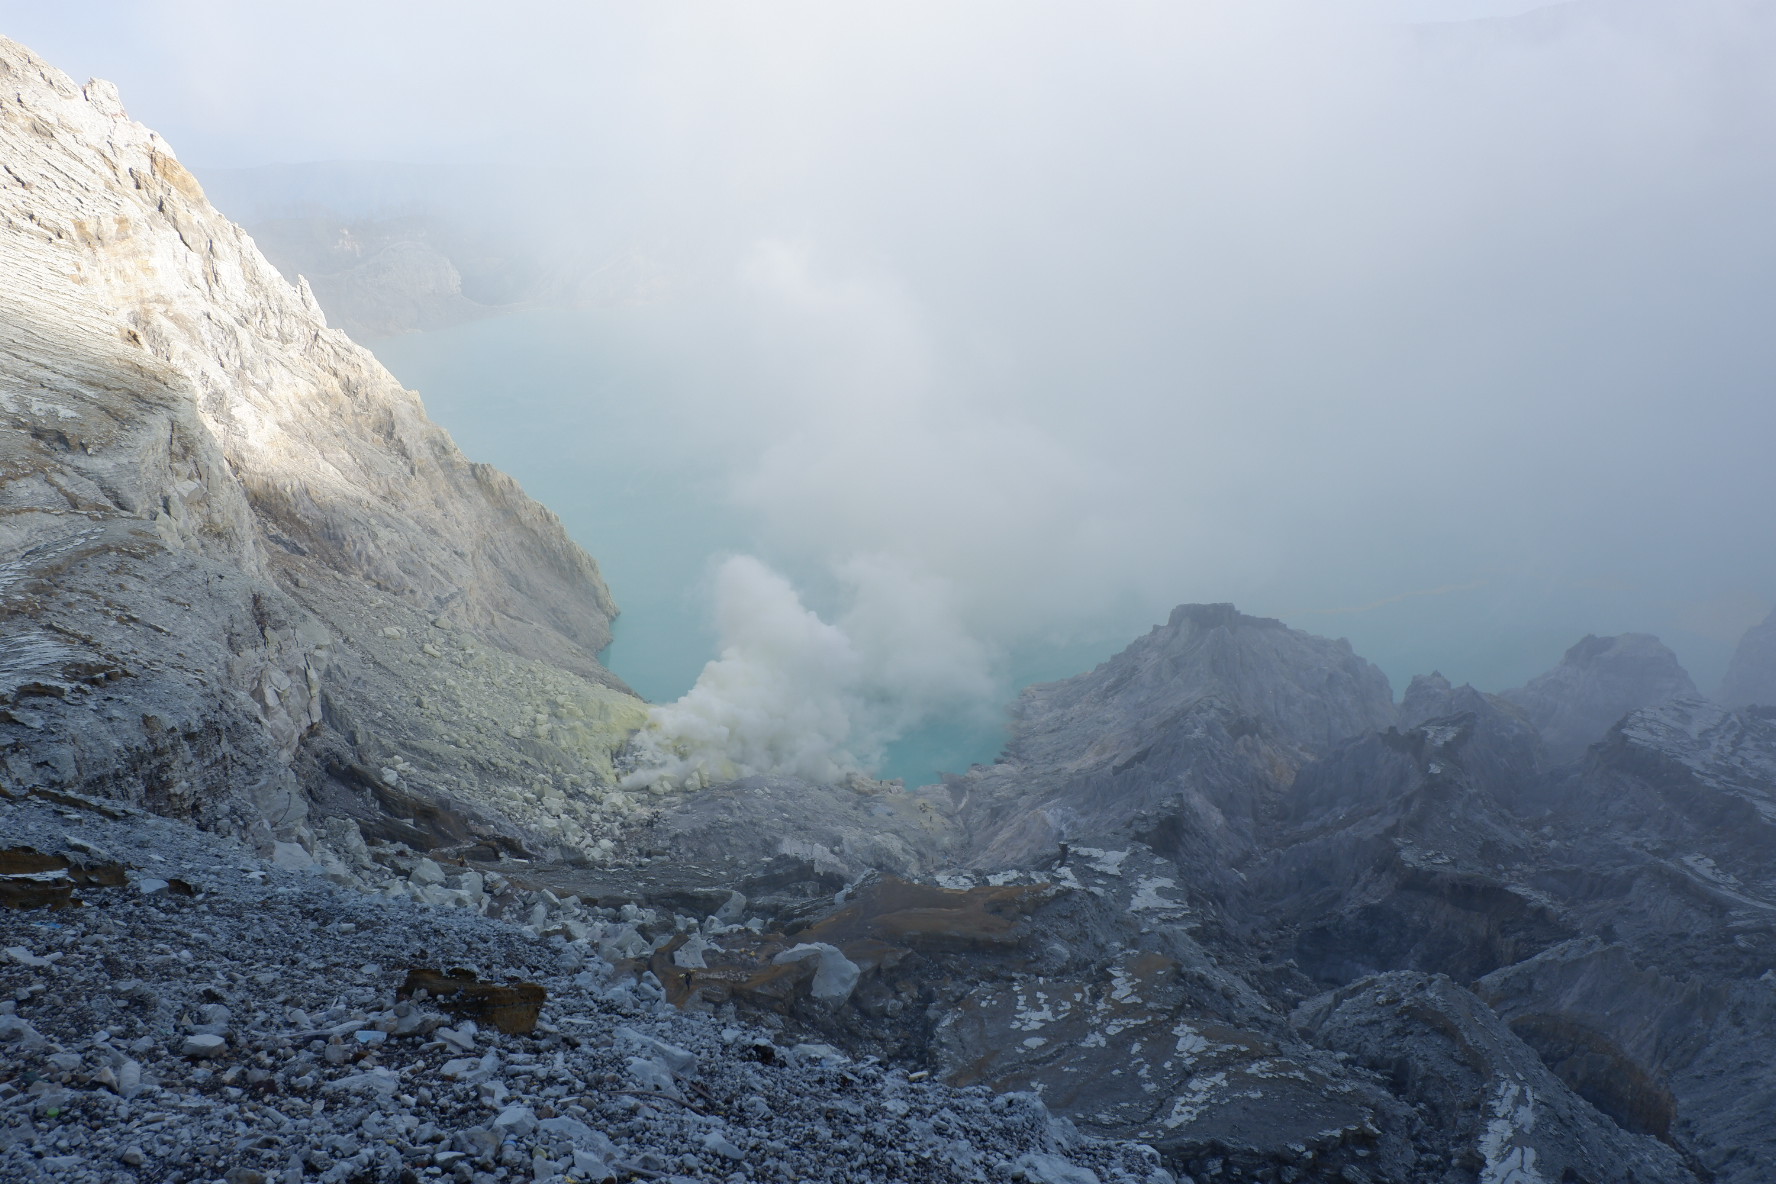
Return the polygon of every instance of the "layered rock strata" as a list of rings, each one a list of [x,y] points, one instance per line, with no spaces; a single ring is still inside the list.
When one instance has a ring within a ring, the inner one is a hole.
[[[609,792],[611,753],[641,716],[641,706],[597,660],[616,609],[593,561],[504,473],[470,462],[374,358],[327,325],[305,285],[285,283],[241,230],[220,216],[162,139],[129,119],[110,83],[78,85],[16,44],[0,41],[0,535],[0,770],[12,786],[80,786],[270,839],[304,837],[310,803],[426,846],[488,833],[523,846],[589,848],[626,800]]]

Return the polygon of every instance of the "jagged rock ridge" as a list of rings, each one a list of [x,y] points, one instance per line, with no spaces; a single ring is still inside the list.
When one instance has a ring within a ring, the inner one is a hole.
[[[1588,636],[1567,650],[1558,666],[1518,689],[1505,692],[1503,697],[1518,706],[1540,730],[1552,756],[1557,760],[1575,759],[1611,725],[1627,713],[1677,696],[1696,694],[1696,688],[1671,651],[1651,635],[1630,633],[1614,637]]]
[[[1751,705],[1776,706],[1776,611],[1762,622],[1749,630],[1737,645],[1720,688],[1715,697],[1720,702],[1736,707]]]
[[[611,749],[640,708],[595,662],[613,608],[589,561],[506,479],[465,462],[417,405],[267,265],[103,83],[80,88],[9,43],[1,45],[0,409],[15,429],[4,441],[0,758],[11,787],[91,790],[243,831],[290,864],[309,858],[282,837],[351,856],[327,871],[347,885],[400,870],[389,892],[484,909],[491,872],[524,895],[530,927],[503,936],[605,958],[657,996],[928,1067],[952,1083],[1039,1091],[1090,1131],[1147,1139],[1194,1179],[1407,1184],[1548,1179],[1755,1182],[1771,1163],[1776,949],[1776,737],[1768,713],[1708,704],[1652,638],[1588,639],[1513,700],[1417,679],[1397,713],[1385,679],[1348,647],[1219,605],[1189,606],[1094,672],[1027,692],[1005,757],[914,795],[869,782],[827,787],[762,779],[667,801],[640,850],[607,846],[635,804],[609,788]],[[522,845],[606,860],[504,860]],[[1025,1178],[1084,1179],[1026,1156]],[[923,883],[858,875],[871,870],[936,873]],[[442,865],[366,836],[441,850]]]
[[[1004,757],[948,782],[949,799],[901,793],[877,816],[951,895],[921,910],[923,930],[866,910],[897,893],[858,885],[827,896],[859,859],[892,863],[894,844],[814,851],[800,874],[785,866],[755,902],[766,933],[717,950],[668,942],[649,963],[663,982],[680,975],[684,1000],[785,1018],[857,1050],[930,1063],[951,1081],[1034,1090],[1087,1129],[1148,1140],[1192,1178],[1409,1181],[1536,1179],[1757,1182],[1776,1149],[1760,1126],[1776,1084],[1765,1025],[1771,1006],[1771,803],[1776,801],[1776,736],[1759,713],[1733,712],[1681,692],[1688,681],[1654,638],[1588,639],[1534,686],[1572,685],[1575,710],[1542,715],[1563,748],[1558,756],[1526,707],[1432,675],[1414,679],[1396,713],[1380,677],[1342,646],[1219,606],[1189,606],[1094,672],[1026,692]],[[818,939],[852,962],[862,977],[837,1008],[772,973],[766,954]],[[778,810],[792,850],[799,820]],[[963,924],[984,907],[998,922]],[[1317,693],[1316,715],[1292,709]],[[1610,716],[1611,695],[1634,706]]]

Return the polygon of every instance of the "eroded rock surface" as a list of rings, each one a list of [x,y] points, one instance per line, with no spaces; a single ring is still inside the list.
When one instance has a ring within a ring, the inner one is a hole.
[[[286,284],[243,232],[216,213],[164,140],[129,119],[110,83],[78,85],[16,44],[0,41],[0,633],[0,775],[15,786],[77,786],[259,837],[313,844],[311,817],[354,816],[374,831],[426,846],[491,834],[531,848],[591,850],[635,805],[612,788],[611,759],[643,708],[597,661],[616,608],[592,560],[504,473],[470,462],[375,359],[326,324],[306,286]]]
[[[1671,651],[1651,635],[1631,633],[1613,637],[1588,636],[1567,650],[1558,666],[1517,689],[1505,692],[1503,697],[1518,706],[1539,729],[1553,759],[1562,761],[1576,758],[1627,713],[1682,695],[1695,695],[1696,688]]]
[[[1733,707],[1753,705],[1776,706],[1776,612],[1748,631],[1737,645],[1720,688],[1715,697],[1719,701]]]
[[[969,838],[969,860],[983,869],[1025,864],[1050,855],[1063,840],[1115,832],[1140,815],[1163,825],[1207,867],[1251,847],[1256,817],[1305,761],[1344,738],[1393,723],[1396,712],[1386,677],[1343,642],[1314,637],[1269,619],[1246,616],[1229,605],[1184,605],[1165,623],[1089,674],[1025,690],[1015,709],[1012,738],[1000,760],[950,782]]]
[[[0,45],[0,727],[5,925],[0,1159],[20,1179],[122,1179],[180,1164],[343,1180],[355,1173],[728,1179],[757,1163],[789,1178],[1111,1180],[1389,1184],[1619,1180],[1759,1184],[1776,1158],[1776,715],[1704,701],[1654,638],[1585,638],[1555,670],[1505,697],[1417,678],[1396,710],[1386,679],[1348,647],[1219,605],[1189,605],[1095,671],[1025,692],[1004,757],[928,788],[764,778],[644,799],[616,789],[619,748],[643,709],[596,661],[615,608],[592,563],[507,477],[465,460],[417,403],[277,274],[104,83],[78,86],[9,42]],[[395,998],[408,969],[520,981],[523,1036]],[[127,884],[78,877],[109,862],[95,850],[128,851]],[[209,1128],[184,1136],[189,1112],[221,1116],[237,1165]],[[245,836],[242,849],[117,803]]]

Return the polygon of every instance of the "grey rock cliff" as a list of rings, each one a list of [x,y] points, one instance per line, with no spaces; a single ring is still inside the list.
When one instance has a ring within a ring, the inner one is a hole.
[[[1776,611],[1761,623],[1748,630],[1736,647],[1716,698],[1720,702],[1736,707],[1751,705],[1776,706]]]
[[[1016,866],[1049,855],[1060,841],[1118,834],[1137,816],[1191,821],[1175,828],[1206,861],[1224,862],[1229,853],[1249,848],[1255,814],[1306,760],[1347,737],[1393,723],[1395,711],[1386,677],[1342,642],[1313,637],[1270,619],[1247,616],[1224,605],[1180,605],[1163,624],[1090,673],[1025,690],[1015,709],[1012,738],[1000,760],[953,781],[977,867]]]
[[[1630,633],[1614,637],[1587,636],[1567,650],[1558,666],[1517,689],[1505,692],[1501,696],[1517,706],[1538,728],[1554,760],[1573,760],[1627,713],[1681,695],[1694,695],[1696,688],[1671,651],[1651,635]]]
[[[1578,765],[1550,765],[1541,735],[1514,703],[1430,676],[1414,680],[1396,720],[1383,680],[1345,647],[1219,606],[1187,607],[1096,671],[1025,694],[1015,737],[1001,762],[949,780],[950,810],[932,795],[900,794],[873,819],[873,849],[850,842],[824,807],[805,823],[792,804],[827,791],[738,783],[711,796],[762,822],[766,802],[806,870],[783,870],[756,904],[782,932],[770,945],[700,946],[693,965],[656,953],[651,966],[691,1006],[720,1004],[777,1016],[855,1051],[931,1065],[949,1082],[1036,1091],[1085,1130],[1146,1140],[1192,1178],[1467,1182],[1477,1179],[1760,1180],[1749,1166],[1776,1154],[1757,1124],[1772,1086],[1764,1022],[1760,804],[1776,789],[1759,720],[1684,698],[1628,716]],[[860,970],[853,992],[835,1005],[755,969],[773,949],[825,941]],[[959,864],[919,891],[871,880],[832,892],[847,862],[909,858]],[[674,807],[661,829],[682,839],[695,809]]]
[[[0,778],[8,824],[47,844],[68,816],[25,794],[112,796],[245,835],[282,865],[306,868],[312,848],[333,880],[441,905],[504,910],[523,927],[417,921],[389,950],[458,951],[471,937],[525,960],[565,958],[550,986],[579,1001],[723,1011],[699,1047],[736,1084],[778,1058],[818,1070],[845,1131],[872,1115],[831,1043],[1009,1095],[966,1112],[1029,1110],[1028,1090],[1091,1133],[1140,1137],[1193,1179],[1388,1184],[1610,1180],[1763,1184],[1776,1157],[1776,715],[1702,701],[1665,647],[1643,635],[1581,641],[1555,671],[1502,698],[1421,677],[1396,711],[1386,679],[1349,647],[1220,605],[1188,605],[1095,671],[1025,692],[1003,758],[914,793],[866,778],[828,787],[765,777],[643,802],[617,788],[612,759],[643,709],[596,660],[615,609],[592,561],[503,474],[468,462],[400,385],[322,318],[305,286],[286,284],[104,83],[82,86],[0,41]],[[1083,1181],[1065,1123],[979,1163],[957,1114],[903,1106],[888,1140],[919,1150],[921,1171]],[[273,957],[235,908],[202,956],[216,981],[267,983],[223,964]],[[171,825],[87,802],[117,823],[81,839],[189,850]],[[199,889],[240,903],[239,857],[206,837]],[[548,1032],[564,1059],[616,1068],[610,1048]],[[376,927],[390,911],[312,897],[309,930],[333,907]],[[730,1015],[787,1035],[740,1049],[725,1035]],[[354,921],[347,970],[368,990],[370,942]],[[68,930],[69,964],[97,977],[88,940]],[[1111,1179],[1119,1156],[1080,1145]],[[20,988],[15,1004],[49,1011],[38,991]],[[71,1001],[52,1030],[76,1041]],[[43,887],[9,866],[10,892]],[[326,988],[318,961],[299,992]],[[302,924],[277,904],[280,936]]]
[[[1455,1151],[1446,1165],[1426,1166],[1420,1181],[1500,1181],[1630,1179],[1679,1182],[1694,1178],[1679,1154],[1657,1140],[1624,1130],[1599,1110],[1567,1089],[1482,1001],[1445,977],[1398,972],[1380,975],[1302,1006],[1294,1020],[1318,1040],[1401,1085],[1420,1103],[1418,1120],[1444,1133]]]
[[[324,319],[305,285],[285,283],[243,232],[220,216],[162,139],[129,119],[108,82],[79,86],[14,43],[0,41],[0,527],[0,775],[14,786],[83,786],[219,824],[287,837],[300,831],[313,801],[428,843],[484,831],[519,842],[591,845],[608,801],[610,754],[640,715],[639,705],[597,661],[616,609],[593,561],[504,473],[467,461],[412,394]]]

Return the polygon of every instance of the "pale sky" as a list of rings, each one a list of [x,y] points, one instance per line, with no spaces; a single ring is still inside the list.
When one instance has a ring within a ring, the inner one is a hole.
[[[666,293],[629,316],[629,345],[685,426],[675,445],[710,469],[783,554],[839,568],[859,555],[882,556],[954,592],[955,612],[987,644],[1015,644],[1085,619],[1156,620],[1171,602],[1225,599],[1355,643],[1394,671],[1439,666],[1495,690],[1549,665],[1583,632],[1655,631],[1711,686],[1737,633],[1776,602],[1768,508],[1776,499],[1776,346],[1770,278],[1776,269],[1776,30],[1768,5],[1746,0],[1582,0],[1521,21],[1475,21],[1525,4],[1244,2],[646,5],[312,0],[300,5],[144,0],[127,4],[13,5],[0,27],[78,77],[101,75],[196,168],[323,160],[439,161],[484,171],[521,196],[531,169],[556,178],[546,196],[504,198],[488,216],[646,252]]]

